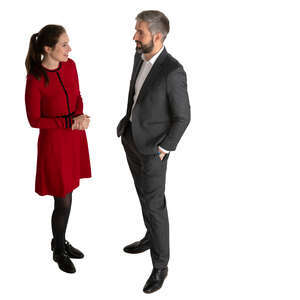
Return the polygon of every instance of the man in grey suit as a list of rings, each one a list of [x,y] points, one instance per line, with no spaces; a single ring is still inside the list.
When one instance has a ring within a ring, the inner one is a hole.
[[[127,110],[125,117],[119,123],[116,135],[121,136],[127,159],[141,205],[144,221],[147,231],[144,238],[125,247],[124,251],[128,253],[140,253],[150,249],[153,266],[152,272],[143,289],[144,293],[151,293],[160,289],[168,272],[169,250],[169,226],[165,195],[165,184],[167,164],[170,152],[175,150],[177,145],[190,121],[190,108],[187,90],[186,74],[181,64],[168,53],[163,44],[169,30],[169,20],[164,14],[158,11],[142,11],[136,18],[136,31],[133,38],[136,43],[136,52],[130,85]]]

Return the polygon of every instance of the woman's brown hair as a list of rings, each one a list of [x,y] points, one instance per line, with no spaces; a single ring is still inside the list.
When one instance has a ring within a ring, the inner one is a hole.
[[[47,73],[41,64],[42,62],[42,58],[45,54],[44,46],[47,46],[53,48],[55,47],[61,34],[65,33],[66,31],[63,26],[57,25],[47,25],[42,28],[39,32],[32,35],[30,41],[28,53],[25,62],[26,69],[28,74],[32,74],[35,78],[39,80],[44,75],[46,86],[49,82],[48,78]]]

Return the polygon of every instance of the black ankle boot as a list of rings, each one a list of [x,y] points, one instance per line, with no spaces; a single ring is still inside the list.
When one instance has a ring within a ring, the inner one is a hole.
[[[67,254],[70,258],[80,259],[84,257],[84,254],[79,250],[74,247],[67,241],[65,241],[65,250]]]
[[[65,251],[67,255],[71,258],[78,259],[80,259],[84,257],[84,254],[79,250],[74,247],[67,241],[66,240],[64,245],[65,247]],[[52,239],[51,244],[51,248],[52,252],[55,247],[55,243],[54,239]]]
[[[73,263],[65,252],[57,252],[56,249],[53,249],[53,260],[58,263],[59,268],[63,271],[67,273],[75,273],[76,271],[75,267]]]

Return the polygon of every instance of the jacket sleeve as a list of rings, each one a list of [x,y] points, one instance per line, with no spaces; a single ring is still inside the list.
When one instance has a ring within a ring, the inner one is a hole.
[[[187,91],[187,85],[186,74],[183,68],[179,66],[179,68],[171,72],[167,77],[167,93],[169,104],[170,111],[171,115],[171,126],[165,139],[161,142],[160,146],[164,149],[166,149],[170,151],[174,151],[176,149],[177,145],[188,125],[190,121],[190,108],[189,99]]]
[[[25,102],[28,121],[33,128],[47,129],[58,128],[71,128],[72,124],[72,118],[70,117],[57,118],[53,117],[41,117],[41,95],[38,82],[32,75],[28,75],[27,78],[25,94]]]
[[[73,60],[72,62],[74,67],[75,77],[75,86],[77,94],[77,98],[76,107],[73,117],[78,116],[83,114],[83,103],[82,98],[80,92],[79,84],[78,75],[75,62]]]

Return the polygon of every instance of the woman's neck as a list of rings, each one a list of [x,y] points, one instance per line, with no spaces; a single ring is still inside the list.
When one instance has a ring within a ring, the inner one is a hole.
[[[42,61],[42,65],[48,69],[54,69],[58,68],[59,64],[59,61],[58,61],[46,56]]]

